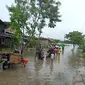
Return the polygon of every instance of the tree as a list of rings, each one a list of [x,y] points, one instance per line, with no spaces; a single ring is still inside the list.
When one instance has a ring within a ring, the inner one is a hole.
[[[80,45],[84,43],[84,36],[81,32],[75,31],[71,32],[68,33],[68,35],[67,33],[65,37],[70,41],[73,43],[71,44],[75,44]]]
[[[32,35],[35,34],[36,26],[37,28],[40,34],[41,32],[42,34],[42,29],[46,24],[46,19],[48,19],[48,26],[54,28],[56,26],[56,22],[62,21],[58,18],[60,17],[58,10],[59,10],[60,2],[56,2],[55,0],[45,0],[47,1],[43,0],[28,0],[30,1],[24,0],[15,0],[16,5],[14,6],[13,4],[10,8],[9,6],[8,9],[10,13],[12,24],[15,28],[15,24],[17,28],[23,28],[25,26],[29,28],[27,29],[29,34],[30,32]],[[28,27],[26,22],[28,20]]]
[[[26,30],[27,26],[27,22],[29,15],[28,11],[27,0],[15,0],[15,5],[12,4],[11,7],[6,6],[8,7],[7,8],[9,11],[10,15],[11,25],[12,29],[15,29],[16,31],[15,36],[19,39],[21,39],[22,38],[24,34],[24,30]]]
[[[15,5],[13,5],[10,7],[7,6],[8,10],[9,10],[11,22],[12,28],[15,28],[16,30],[16,36],[20,37],[22,33],[23,34],[24,34],[24,30],[31,38],[35,38],[35,37],[37,33],[36,31],[38,31],[39,38],[42,32],[42,29],[46,26],[51,27],[49,28],[54,28],[56,26],[56,22],[60,22],[61,20],[58,18],[60,17],[59,12],[59,7],[61,4],[60,2],[53,0],[15,0]]]
[[[31,47],[36,47],[41,43],[39,42],[41,41],[37,40],[33,39],[35,40],[31,39],[28,44],[30,48]]]
[[[56,0],[29,0],[29,4],[28,2],[29,8],[30,18],[28,22],[28,27],[29,25],[28,30],[30,27],[30,31],[29,29],[28,32],[29,34],[30,32],[31,36],[35,36],[36,32],[37,29],[39,33],[39,38],[42,32],[42,29],[46,26],[51,27],[49,28],[54,28],[56,26],[56,22],[60,22],[61,20],[58,18],[60,17],[59,13],[58,9],[59,11],[59,6],[62,4],[59,2],[54,1]]]

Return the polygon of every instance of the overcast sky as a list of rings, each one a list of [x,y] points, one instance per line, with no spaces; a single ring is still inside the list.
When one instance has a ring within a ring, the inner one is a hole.
[[[85,0],[60,0],[62,5],[60,7],[60,13],[62,16],[61,18],[62,22],[57,23],[55,28],[54,29],[48,28],[47,27],[43,29],[43,33],[42,36],[47,37],[58,39],[64,40],[62,39],[64,39],[64,35],[67,33],[71,32],[72,31],[79,31],[84,33],[85,35]],[[13,2],[14,4],[14,0],[1,0],[0,5],[0,19],[2,19],[4,21],[10,21],[10,18],[8,10],[6,9],[6,5],[10,6]]]

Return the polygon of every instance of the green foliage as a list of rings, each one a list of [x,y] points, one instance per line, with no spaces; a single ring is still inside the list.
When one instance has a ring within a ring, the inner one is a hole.
[[[82,50],[82,51],[80,52],[85,53],[85,46],[83,45],[78,48]]]
[[[2,48],[4,49],[0,50],[0,52],[11,52],[13,51],[9,48]]]
[[[40,41],[39,40],[35,40],[31,39],[28,44],[30,48],[31,47],[35,47],[39,45]]]
[[[56,26],[56,22],[62,21],[58,18],[60,17],[59,13],[58,9],[59,11],[60,2],[56,2],[55,0],[45,0],[47,1],[43,0],[30,0],[29,3],[29,7],[30,19],[28,19],[32,21],[30,22],[31,21],[28,22],[30,26],[29,25],[29,29],[31,26],[30,32],[30,34],[31,32],[33,37],[36,33],[36,29],[37,29],[39,33],[39,38],[42,32],[42,29],[47,25],[49,27],[54,28]]]
[[[27,3],[27,1],[26,0],[22,1],[24,0],[15,0],[15,4],[17,5],[11,5],[11,7],[6,6],[8,7],[7,8],[9,11],[11,23],[11,27],[16,30],[16,35],[14,35],[18,38],[21,38],[21,34],[23,29],[26,29],[27,25],[27,21],[29,16],[28,10],[27,6],[28,8]]]
[[[13,43],[15,46],[19,46],[20,42],[18,38],[14,36],[12,37],[13,39]]]
[[[85,58],[85,53],[80,56],[81,58]]]
[[[71,32],[68,33],[68,35],[67,33],[65,37],[70,41],[72,42],[70,43],[74,43],[78,45],[84,44],[84,36],[81,32],[75,31]]]
[[[18,38],[22,38],[20,37],[22,32],[21,32],[23,29],[23,35],[24,33],[24,29],[28,35],[32,37],[30,38],[34,38],[36,34],[36,30],[37,32],[38,30],[39,38],[42,32],[42,29],[46,26],[51,27],[49,28],[54,28],[56,26],[56,22],[59,22],[62,21],[58,18],[60,17],[59,13],[58,9],[59,11],[59,7],[61,4],[60,2],[53,0],[15,0],[15,5],[13,5],[10,7],[7,6],[8,10],[9,10],[11,22],[12,28],[16,29],[16,35]]]

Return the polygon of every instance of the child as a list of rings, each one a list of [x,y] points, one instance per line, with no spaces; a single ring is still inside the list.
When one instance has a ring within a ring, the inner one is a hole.
[[[61,48],[58,49],[58,54],[60,55],[61,52]]]

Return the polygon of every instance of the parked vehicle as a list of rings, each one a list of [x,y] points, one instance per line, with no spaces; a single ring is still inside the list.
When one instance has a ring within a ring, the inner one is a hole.
[[[1,66],[3,70],[7,69],[13,65],[15,65],[21,63],[21,55],[16,53],[0,53],[0,66]]]

